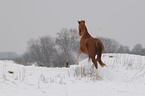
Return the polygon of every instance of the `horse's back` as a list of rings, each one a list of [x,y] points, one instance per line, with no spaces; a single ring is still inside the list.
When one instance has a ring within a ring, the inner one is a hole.
[[[91,38],[87,40],[87,45],[94,47],[96,47],[98,45],[99,46],[103,46],[103,44],[100,39],[96,38]]]
[[[94,56],[99,52],[100,53],[101,51],[101,54],[104,49],[103,43],[101,42],[102,41],[96,38],[91,38],[89,39],[88,39],[86,43],[88,51],[88,52],[91,57]]]

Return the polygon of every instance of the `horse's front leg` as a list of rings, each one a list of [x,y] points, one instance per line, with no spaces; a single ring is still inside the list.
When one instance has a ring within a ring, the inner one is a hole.
[[[81,49],[79,49],[77,60],[77,64],[79,64],[80,56],[82,53]]]

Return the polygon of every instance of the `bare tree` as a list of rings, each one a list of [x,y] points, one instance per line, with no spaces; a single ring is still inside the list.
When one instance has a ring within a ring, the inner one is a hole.
[[[75,61],[75,59],[74,54],[75,56],[78,51],[79,47],[79,38],[78,33],[76,29],[69,29],[71,30],[66,29],[62,29],[59,33],[56,34],[58,35],[56,39],[56,43],[58,46],[59,54],[60,54],[62,58],[61,59],[63,64],[66,60],[67,61],[70,63],[74,63]]]
[[[134,54],[143,55],[142,51],[143,53],[143,50],[142,45],[138,43],[139,44],[136,44],[132,50],[133,55]]]
[[[128,46],[126,46],[120,45],[119,50],[118,48],[118,53],[129,53],[130,51]]]
[[[25,55],[24,53],[23,58],[26,60],[24,61],[31,62],[35,62],[39,65],[44,66],[55,66],[55,64],[52,64],[52,62],[55,63],[53,62],[58,60],[54,60],[57,58],[57,52],[55,48],[55,43],[53,39],[51,37],[47,36],[46,37],[42,37],[37,40],[35,40],[33,39],[28,42],[28,45],[27,52],[25,52]]]

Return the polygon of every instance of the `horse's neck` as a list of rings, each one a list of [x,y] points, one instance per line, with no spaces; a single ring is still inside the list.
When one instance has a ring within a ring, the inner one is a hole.
[[[86,30],[86,32],[83,37],[92,38],[92,37]]]
[[[88,32],[87,28],[85,27],[87,26],[84,26],[85,28],[84,32],[85,30],[84,34],[85,33],[83,37],[92,38],[93,38]]]

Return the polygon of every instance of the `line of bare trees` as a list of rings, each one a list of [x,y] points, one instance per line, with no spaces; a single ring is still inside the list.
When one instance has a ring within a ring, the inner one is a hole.
[[[134,46],[133,49],[129,49],[129,47],[128,46],[124,46],[120,44],[116,41],[113,39],[99,37],[98,38],[103,42],[104,46],[104,52],[107,53],[126,53],[140,55],[145,55],[145,47],[144,49],[140,43],[139,45],[139,43]]]
[[[21,58],[20,58],[16,60],[20,63],[26,64],[24,65],[36,64],[39,66],[56,67],[61,67],[65,65],[63,64],[75,64],[76,62],[78,52],[79,48],[79,44],[80,38],[76,29],[62,29],[57,35],[54,39],[50,36],[41,37],[37,39],[31,39],[28,43],[27,51],[25,52]],[[128,46],[124,46],[112,39],[100,37],[96,37],[100,39],[101,39],[104,45],[104,53],[131,53],[141,55],[145,55],[145,49],[142,48],[141,44],[139,44],[135,45],[133,49],[131,51]],[[85,55],[84,58],[86,58]]]
[[[37,64],[39,66],[56,67],[60,67],[64,66],[65,63],[69,63],[73,64],[75,63],[78,50],[79,46],[79,38],[78,33],[76,29],[62,29],[58,34],[57,32],[57,36],[54,38],[50,36],[41,37],[35,40],[36,39],[31,39],[28,43],[27,51],[25,52],[21,58],[22,63],[28,65],[33,64]]]

